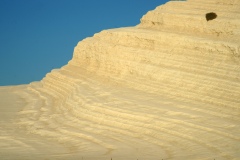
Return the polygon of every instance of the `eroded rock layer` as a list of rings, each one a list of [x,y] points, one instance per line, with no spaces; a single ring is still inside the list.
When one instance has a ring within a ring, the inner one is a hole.
[[[42,137],[55,144],[63,145],[66,149],[63,154],[72,153],[69,158],[83,157],[87,159],[138,159],[240,159],[240,40],[240,0],[189,0],[187,1],[171,1],[149,12],[141,19],[141,23],[135,27],[122,28],[103,31],[81,41],[75,48],[72,60],[65,66],[48,74],[41,82],[35,82],[16,92],[27,104],[18,114],[18,118],[15,123],[20,130],[37,137]],[[207,21],[205,15],[211,12],[216,13],[217,18]],[[53,153],[48,153],[50,157],[54,159]]]

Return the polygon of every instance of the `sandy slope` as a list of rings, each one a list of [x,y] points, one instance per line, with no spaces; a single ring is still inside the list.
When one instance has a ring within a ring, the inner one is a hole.
[[[103,31],[80,42],[75,48],[73,58],[67,65],[46,75],[42,81],[20,86],[0,87],[0,159],[73,159],[96,160],[137,160],[174,159],[179,160],[186,159],[213,160],[240,159],[240,20],[240,0],[190,0],[186,2],[170,2],[147,13],[141,20],[141,24],[135,27],[122,28]],[[209,12],[217,12],[217,19],[207,22],[204,15]]]

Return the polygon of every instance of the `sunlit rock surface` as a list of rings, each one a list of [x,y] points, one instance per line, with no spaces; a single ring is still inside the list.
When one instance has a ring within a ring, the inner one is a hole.
[[[100,160],[142,160],[165,159],[184,160],[189,159],[210,160],[235,160],[240,159],[240,0],[190,0],[186,1],[171,1],[144,15],[139,26],[107,30],[103,31],[83,40],[75,47],[72,60],[66,65],[47,74],[43,80],[26,85],[4,87],[0,87],[0,159],[65,159]],[[206,20],[206,14],[213,12],[218,16],[211,20]]]

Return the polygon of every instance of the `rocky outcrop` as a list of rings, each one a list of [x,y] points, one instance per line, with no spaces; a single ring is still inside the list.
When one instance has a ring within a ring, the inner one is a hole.
[[[207,1],[195,0],[189,0],[186,2],[179,2],[173,1],[168,3],[163,6],[159,6],[153,11],[151,11],[143,17],[139,26],[141,28],[150,28],[163,31],[174,32],[179,32],[190,35],[199,37],[205,37],[213,40],[217,37],[218,40],[227,38],[231,39],[234,37],[239,37],[240,33],[239,32],[239,17],[240,13],[239,8],[239,1],[235,0],[231,1],[221,0],[223,1],[211,0]],[[215,20],[207,22],[205,16],[208,12],[213,12],[217,14],[217,18]]]
[[[18,126],[30,133],[44,137],[52,141],[63,143],[69,148],[73,147],[75,152],[87,155],[94,151],[99,159],[109,156],[121,158],[148,159],[155,157],[162,159],[239,159],[240,135],[239,125],[240,121],[240,0],[189,0],[185,1],[171,1],[144,15],[139,26],[105,30],[81,41],[75,48],[72,60],[65,66],[48,74],[42,81],[28,85],[26,90],[21,92],[21,96],[28,104],[19,114]],[[206,21],[206,14],[211,12],[216,13],[217,17],[212,20]]]
[[[238,107],[240,101],[237,100],[240,95],[239,91],[240,79],[240,47],[239,38],[240,36],[239,5],[234,5],[236,1],[229,2],[207,1],[202,6],[199,1],[195,1],[185,2],[170,2],[151,11],[142,17],[141,24],[136,27],[124,28],[103,31],[97,34],[92,38],[88,38],[78,44],[74,51],[73,59],[69,63],[66,70],[70,70],[71,66],[80,67],[87,71],[106,78],[128,85],[132,88],[140,89],[138,85],[145,85],[144,90],[153,92],[153,88],[158,94],[162,93],[165,96],[200,103],[225,106]],[[215,11],[219,16],[211,22],[206,21],[205,16],[209,11]]]

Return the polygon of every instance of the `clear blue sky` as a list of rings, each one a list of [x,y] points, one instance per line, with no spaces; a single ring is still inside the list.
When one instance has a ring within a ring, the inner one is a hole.
[[[140,18],[148,11],[153,9],[162,4],[167,2],[169,0],[0,0],[0,86],[7,85],[26,84],[35,81],[41,80],[46,74],[55,68],[59,68],[67,63],[72,58],[73,50],[77,43],[81,40],[105,29],[116,28],[136,25],[140,22]]]

